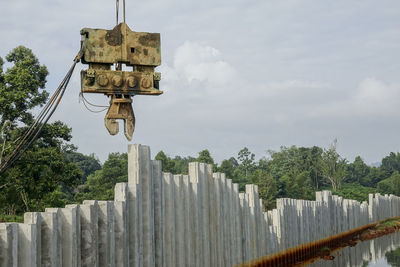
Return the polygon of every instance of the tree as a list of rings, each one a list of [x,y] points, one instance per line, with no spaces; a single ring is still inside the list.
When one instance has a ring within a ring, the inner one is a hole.
[[[259,195],[263,202],[265,209],[270,209],[274,208],[276,204],[277,190],[276,182],[274,179],[267,171],[258,169],[254,173],[257,186],[258,184],[258,189]]]
[[[88,176],[93,173],[97,170],[101,169],[101,165],[98,158],[97,159],[93,153],[89,155],[88,156],[78,152],[74,151],[69,151],[65,153],[65,156],[68,161],[76,163],[79,168],[82,172],[82,180],[81,182],[82,184],[86,182]]]
[[[0,195],[4,196],[4,199],[0,201],[3,211],[7,213],[13,212],[36,211],[43,210],[46,205],[43,201],[46,197],[60,186],[64,189],[65,193],[71,193],[76,186],[81,182],[82,174],[77,165],[68,161],[65,157],[62,146],[64,138],[68,141],[71,137],[69,128],[65,129],[61,127],[57,127],[59,131],[55,132],[53,130],[49,131],[54,125],[48,125],[40,135],[39,139],[31,146],[13,166],[0,176],[3,186],[0,190]],[[49,138],[51,133],[53,139]],[[66,133],[70,138],[65,137]],[[67,133],[63,132],[67,129]],[[19,198],[15,199],[16,195]]]
[[[337,142],[336,138],[329,149],[325,149],[322,155],[322,171],[323,175],[331,184],[334,191],[340,188],[342,182],[346,176],[346,160],[341,158],[339,154],[338,154],[336,150]]]
[[[156,160],[160,160],[162,163],[162,171],[164,172],[168,172],[174,174],[188,174],[188,166],[189,162],[197,161],[196,160],[196,159],[192,157],[188,156],[189,157],[174,156],[176,157],[172,158],[168,156],[162,151],[160,151],[155,157]]]
[[[240,167],[244,170],[245,176],[246,177],[248,176],[255,166],[255,161],[254,163],[255,158],[255,154],[251,153],[247,147],[245,147],[239,151],[238,154],[238,159],[240,162]]]
[[[223,160],[217,170],[218,172],[225,173],[227,178],[232,179],[236,178],[235,175],[235,170],[238,164],[237,165],[236,158],[235,160],[232,156],[229,160]]]
[[[46,67],[41,65],[31,50],[22,46],[19,46],[11,51],[6,57],[6,61],[14,65],[3,74],[3,61],[0,57],[0,117],[1,115],[0,126],[2,127],[6,121],[10,121],[15,125],[18,121],[25,124],[30,123],[33,117],[31,113],[31,109],[44,104],[47,99],[48,94],[44,89],[48,72]]]
[[[391,176],[394,171],[400,171],[400,153],[396,153],[392,152],[390,154],[382,159],[382,163],[380,167],[380,168],[383,172],[385,176],[386,177],[387,177]]]
[[[210,152],[206,149],[207,150],[203,150],[199,152],[199,155],[197,159],[195,159],[199,162],[205,163],[208,164],[214,164],[214,161],[212,157],[211,156]]]
[[[75,201],[80,202],[86,199],[107,200],[114,200],[114,188],[116,183],[128,181],[128,158],[127,153],[110,153],[107,160],[104,163],[102,169],[98,170],[92,174],[88,176],[86,183],[81,187],[80,187],[79,191],[75,196]]]
[[[385,174],[384,170],[383,172],[380,167],[372,167],[367,175],[361,179],[360,184],[361,182],[361,185],[369,187],[376,187],[378,182],[388,177],[390,177]]]
[[[347,168],[347,173],[348,175],[347,182],[357,182],[361,184],[363,183],[363,181],[370,171],[370,167],[366,164],[364,163],[363,159],[359,156],[357,156],[354,161],[354,162],[348,165]]]
[[[378,191],[376,188],[363,186],[357,183],[343,183],[342,187],[336,191],[331,192],[346,199],[351,199],[359,201],[359,202],[368,201],[369,197],[369,194],[378,193]]]
[[[377,186],[378,191],[385,194],[393,194],[399,196],[400,196],[400,175],[398,171],[394,171],[390,177],[379,182]]]
[[[4,213],[12,214],[35,210],[42,210],[45,205],[44,201],[48,195],[58,188],[70,193],[79,182],[82,175],[76,164],[69,162],[63,155],[68,150],[71,137],[71,129],[59,120],[44,127],[38,138],[14,165],[0,176],[0,210]],[[12,50],[5,58],[11,66],[4,72],[2,58],[0,61],[0,162],[15,148],[15,144],[23,134],[34,121],[32,110],[45,104],[48,94],[44,89],[48,72],[46,67],[41,65],[30,49],[21,46]]]

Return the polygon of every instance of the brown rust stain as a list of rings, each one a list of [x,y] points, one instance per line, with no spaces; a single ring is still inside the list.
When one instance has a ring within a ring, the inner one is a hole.
[[[114,28],[115,29],[109,30],[108,30],[106,35],[105,38],[108,45],[113,46],[118,46],[122,44],[123,36],[121,32],[121,23]]]
[[[157,48],[159,47],[160,39],[160,35],[157,33],[148,33],[150,34],[143,35],[138,38],[138,41],[141,45],[145,46],[154,47],[152,48]]]

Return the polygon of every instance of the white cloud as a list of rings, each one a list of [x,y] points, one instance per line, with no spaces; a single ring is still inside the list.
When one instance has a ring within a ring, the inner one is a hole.
[[[377,117],[386,118],[400,115],[400,83],[389,83],[373,78],[366,78],[360,82],[357,88],[345,96],[339,101],[329,103],[325,105],[321,105],[311,112],[313,116],[322,117],[345,117],[349,119],[353,117],[361,118],[359,117],[368,118]]]
[[[163,75],[166,77],[166,81],[182,79],[190,84],[193,82],[207,82],[213,85],[220,85],[225,84],[234,77],[236,72],[232,66],[222,59],[220,51],[213,47],[201,44],[196,42],[187,41],[177,48],[174,54],[173,64],[172,69],[168,67],[164,68],[167,72]]]

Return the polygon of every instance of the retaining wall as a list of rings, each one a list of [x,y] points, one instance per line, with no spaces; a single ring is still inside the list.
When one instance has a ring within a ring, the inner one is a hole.
[[[211,164],[189,163],[189,175],[175,175],[161,172],[161,161],[151,160],[150,147],[139,145],[130,145],[128,149],[128,183],[116,183],[114,201],[85,200],[82,205],[68,205],[64,208],[52,208],[42,212],[25,213],[24,223],[0,223],[0,266],[71,266],[106,267],[123,266],[137,267],[142,266],[202,266],[231,266],[304,243],[319,239],[389,217],[400,216],[400,198],[393,196],[370,195],[369,203],[343,199],[337,196],[332,196],[330,191],[317,192],[315,201],[287,199],[277,199],[277,209],[263,212],[256,185],[246,185],[246,193],[239,193],[237,184],[235,184],[222,173],[213,173]]]

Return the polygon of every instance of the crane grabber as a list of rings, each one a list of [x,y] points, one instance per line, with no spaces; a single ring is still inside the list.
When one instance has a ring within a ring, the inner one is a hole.
[[[33,123],[18,140],[14,150],[0,161],[0,175],[14,164],[39,136],[42,130],[57,108],[66,90],[76,65],[80,61],[84,64],[88,64],[88,69],[81,71],[81,93],[93,93],[104,94],[110,98],[110,104],[104,119],[105,126],[111,135],[117,134],[119,130],[118,120],[124,120],[124,132],[127,139],[131,141],[135,126],[135,119],[132,106],[132,97],[136,95],[159,95],[163,93],[159,89],[160,73],[155,72],[155,68],[161,64],[160,33],[133,32],[125,22],[125,0],[123,0],[123,22],[118,23],[119,0],[116,0],[116,26],[110,30],[85,28],[81,30],[81,49],[75,58],[71,67],[57,89],[43,108]]]
[[[117,134],[119,130],[118,119],[124,120],[124,133],[127,139],[131,141],[135,126],[135,119],[132,106],[132,98],[136,95],[159,95],[163,93],[159,88],[159,82],[161,78],[161,74],[153,69],[161,64],[160,33],[135,32],[131,30],[124,21],[110,30],[85,28],[81,30],[82,42],[81,40],[82,63],[90,65],[88,69],[81,72],[81,89],[82,93],[91,93],[104,94],[110,98],[110,105],[104,119],[105,126],[111,135]],[[124,63],[126,68],[122,69]]]

